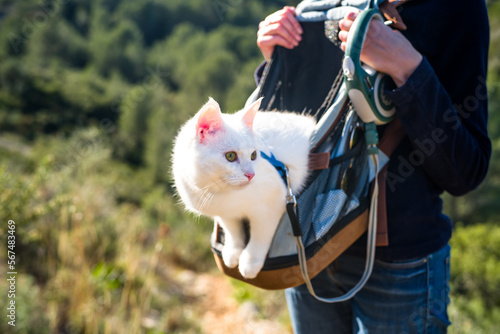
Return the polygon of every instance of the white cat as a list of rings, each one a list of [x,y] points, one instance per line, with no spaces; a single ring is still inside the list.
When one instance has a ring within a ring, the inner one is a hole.
[[[173,171],[176,189],[188,210],[215,218],[219,222],[225,233],[225,243],[222,253],[223,260],[226,266],[233,268],[239,265],[239,270],[245,278],[254,278],[262,268],[279,221],[285,210],[287,189],[277,170],[266,160],[260,156],[260,151],[269,156],[273,155],[288,167],[293,191],[297,193],[305,183],[308,173],[309,138],[315,126],[315,120],[311,117],[292,113],[270,112],[258,112],[260,99],[249,107],[234,114],[222,114],[217,102],[210,98],[200,111],[181,128],[175,142],[173,156]],[[249,243],[245,246],[245,234],[242,221],[245,217],[249,221],[250,231]]]

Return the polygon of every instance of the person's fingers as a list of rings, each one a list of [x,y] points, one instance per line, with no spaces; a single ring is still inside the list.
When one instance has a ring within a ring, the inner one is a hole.
[[[273,47],[277,45],[290,49],[296,46],[292,44],[287,40],[279,35],[269,35],[261,38],[260,40],[262,47],[267,48],[265,47],[273,46]]]
[[[274,33],[276,34],[266,34],[258,35],[257,44],[260,49],[266,60],[270,59],[276,45],[279,45],[284,47],[290,49],[294,48],[298,43],[292,39],[283,37],[283,35]]]
[[[287,19],[285,19],[278,23],[278,28],[277,33],[281,34],[284,37],[288,39],[293,39],[293,41],[297,46],[301,39],[301,33],[299,33],[293,24],[291,20]]]
[[[302,28],[296,18],[295,7],[284,7],[284,8],[266,17],[259,25],[259,29],[257,35],[257,44],[266,59],[270,59],[275,46],[279,45],[289,49],[297,46],[302,38]]]
[[[263,30],[270,26],[277,24],[284,27],[293,38],[297,42],[301,40],[302,29],[300,25],[295,17],[295,11],[289,8],[286,10],[281,10],[269,16],[263,21],[259,25],[259,30]],[[285,38],[287,36],[283,35]],[[266,32],[269,30],[265,30]]]
[[[359,14],[361,12],[350,12],[346,14],[344,18],[339,21],[339,28],[340,30],[338,34],[339,39],[342,43],[341,44],[341,48],[344,52],[345,51],[347,38],[350,30],[354,22],[354,21]]]
[[[290,10],[285,13],[285,14],[287,17],[288,21],[291,25],[292,29],[300,35],[303,33],[302,28],[296,17],[296,13],[294,7],[293,10]]]
[[[348,13],[347,13],[345,18],[349,20],[354,21],[361,12],[362,11],[352,11]]]
[[[348,32],[352,26],[353,22],[354,21],[343,19],[339,21],[339,29],[342,31],[346,31]]]
[[[353,23],[353,22],[358,15],[360,13],[353,12],[349,12],[344,18],[339,21],[339,26],[340,30],[342,30],[349,31]]]
[[[349,32],[344,30],[341,30],[338,35],[339,39],[343,42],[346,42],[347,41],[347,37]]]
[[[274,32],[282,33],[282,29],[286,30],[285,34],[290,35],[294,40],[300,41],[301,35],[295,28],[291,20],[286,17],[283,17],[278,20],[274,20],[267,22],[261,26],[259,30],[262,34],[267,33],[276,33]]]
[[[279,35],[268,35],[259,37],[257,43],[265,59],[269,61],[276,45],[279,45],[289,49],[291,49],[295,46],[281,36]]]
[[[296,15],[296,11],[295,7],[289,6],[285,6],[284,9],[289,12],[293,14],[295,17]]]
[[[416,66],[421,62],[422,56],[404,36],[398,31],[392,29],[379,20],[372,20],[365,36],[360,58],[362,62],[368,65],[377,71],[390,75],[398,87],[405,83],[410,74],[415,70]],[[341,49],[345,52],[347,38],[357,13],[349,13],[339,23],[340,30],[338,36],[341,41]]]
[[[291,47],[297,46],[300,40],[300,36],[298,37],[291,33],[289,29],[288,29],[281,23],[276,23],[265,27],[259,30],[258,35],[258,40],[263,37],[272,36],[276,35],[281,37],[289,43]],[[269,40],[266,37],[265,40]]]
[[[290,11],[291,10],[286,7],[284,7],[284,8],[273,13],[268,16],[260,23],[259,28],[261,24],[262,25],[267,25],[278,22],[282,19],[283,15],[284,17],[288,11]]]

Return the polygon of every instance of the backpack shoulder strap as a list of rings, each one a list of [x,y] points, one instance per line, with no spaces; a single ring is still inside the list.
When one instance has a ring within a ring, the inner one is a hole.
[[[376,246],[388,246],[389,242],[388,239],[387,216],[386,191],[386,179],[388,162],[381,170],[378,175],[379,190],[377,207],[377,231]],[[390,157],[395,148],[398,146],[405,134],[405,132],[401,124],[396,117],[387,127],[379,143],[379,149],[388,157]]]
[[[388,124],[379,143],[379,148],[386,156],[390,157],[395,148],[398,146],[405,134],[404,130],[398,118],[396,118],[389,124]]]

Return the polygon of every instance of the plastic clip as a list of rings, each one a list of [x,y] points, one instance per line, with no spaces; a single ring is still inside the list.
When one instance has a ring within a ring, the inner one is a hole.
[[[365,138],[367,146],[367,150],[370,155],[378,154],[378,141],[379,143],[378,134],[375,122],[365,123]]]
[[[287,189],[288,193],[286,199],[286,209],[292,228],[293,233],[296,238],[302,236],[302,232],[298,216],[298,210],[296,198],[292,191],[290,179],[289,174],[288,167],[285,166],[285,172],[287,184]]]

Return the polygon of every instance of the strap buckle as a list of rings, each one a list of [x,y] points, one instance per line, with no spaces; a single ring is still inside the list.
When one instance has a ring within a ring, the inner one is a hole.
[[[287,187],[287,196],[286,198],[287,204],[292,204],[295,206],[297,205],[296,198],[292,191],[288,167],[284,166],[284,169]]]

